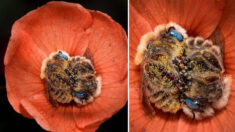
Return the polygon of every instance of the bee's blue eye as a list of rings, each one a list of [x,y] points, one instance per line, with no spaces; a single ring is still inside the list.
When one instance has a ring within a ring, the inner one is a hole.
[[[64,58],[66,60],[68,60],[68,57],[61,52],[59,52],[58,56]]]
[[[198,109],[199,107],[198,102],[196,101],[194,101],[188,98],[186,98],[185,102],[186,100],[186,104],[189,108],[194,109]]]
[[[174,37],[179,41],[183,41],[183,37],[179,32],[174,29],[170,29],[169,33],[168,34]]]
[[[84,94],[79,92],[74,93],[76,94],[76,97],[81,98],[85,97],[84,96]]]

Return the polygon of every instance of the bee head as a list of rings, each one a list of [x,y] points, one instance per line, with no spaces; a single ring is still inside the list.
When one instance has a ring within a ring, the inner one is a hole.
[[[183,36],[180,32],[175,29],[176,28],[172,26],[168,28],[166,32],[167,32],[167,34],[175,38],[179,41],[182,42],[183,40]]]
[[[63,54],[62,50],[61,52],[60,50],[57,55],[58,56],[66,60],[68,60],[68,59],[67,55]]]
[[[85,94],[80,92],[76,92],[75,95],[77,98],[82,99],[85,97]]]
[[[191,109],[193,110],[197,110],[201,107],[199,107],[199,102],[198,101],[194,101],[188,98],[186,98],[185,101],[186,105]]]

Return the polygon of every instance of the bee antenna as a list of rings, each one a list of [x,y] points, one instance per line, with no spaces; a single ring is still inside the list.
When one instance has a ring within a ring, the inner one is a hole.
[[[192,111],[193,116],[192,120],[195,120],[195,114],[193,110]]]

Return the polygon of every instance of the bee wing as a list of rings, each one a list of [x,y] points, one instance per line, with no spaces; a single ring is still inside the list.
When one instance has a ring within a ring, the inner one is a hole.
[[[48,98],[51,104],[56,107],[58,106],[58,103],[56,102],[63,103],[70,103],[72,101],[73,97],[72,93],[70,89],[62,89],[54,87],[48,83],[47,84],[47,88]]]
[[[141,97],[140,95],[143,107],[144,110],[146,114],[150,117],[152,117],[156,114],[154,108],[152,107],[150,102],[148,98],[150,96],[150,92],[146,89],[147,84],[145,83],[145,79],[144,79],[145,77],[143,71],[142,69],[140,72],[141,76],[140,83],[140,91]]]
[[[156,75],[154,76],[150,75],[155,73],[154,72],[158,72],[160,73],[156,73],[157,74],[162,74],[164,77],[165,75],[158,70],[160,69],[156,69],[158,64],[166,70],[167,69],[169,65],[163,65],[162,60],[158,60],[159,58],[155,56],[161,55],[161,57],[166,58],[165,62],[164,63],[169,61],[168,59],[167,61],[167,56],[169,57],[171,56],[170,52],[167,51],[169,50],[164,50],[163,48],[159,50],[161,52],[154,52],[156,53],[150,55],[147,53],[145,53],[144,61],[141,65],[141,80],[140,84],[142,95],[142,102],[146,113],[150,115],[154,115],[155,113],[155,109],[157,108],[163,110],[164,112],[168,112],[175,113],[180,109],[181,109],[181,104],[178,99],[178,97],[177,90],[179,89],[173,86],[172,88],[172,82],[166,83],[162,78],[162,77]],[[168,88],[161,87],[162,83],[164,83],[165,86],[166,84]],[[154,45],[152,48],[156,49],[155,48]],[[155,57],[151,56],[154,55]]]
[[[58,108],[58,104],[59,105],[57,101],[54,99],[53,98],[51,94],[50,88],[51,89],[47,81],[44,80],[44,82],[46,90],[46,94],[48,99],[50,103],[54,108]]]
[[[222,35],[220,33],[218,29],[216,29],[212,34],[209,39],[211,39],[214,45],[218,46],[219,47],[219,51],[217,52],[220,52],[223,60],[224,45],[224,39]]]
[[[217,45],[213,45],[212,41],[210,40],[204,40],[204,39],[200,37],[193,38],[189,37],[191,38],[186,39],[186,45],[188,49],[187,52],[187,58],[191,59],[197,57],[201,56],[202,57],[201,60],[207,64],[214,67],[214,68],[218,68],[223,74],[224,71],[223,60],[221,48]]]
[[[224,51],[224,41],[223,34],[222,36],[217,28],[210,37],[210,38],[213,42],[216,48],[212,48],[213,53],[214,52],[216,51],[218,53],[214,53],[219,56],[220,56],[220,61],[222,65],[224,65],[224,61],[223,63],[224,57],[223,55]],[[225,71],[223,66],[223,72]]]
[[[222,59],[222,54],[219,46],[217,45],[213,45],[211,40],[204,40],[200,37],[195,37],[197,38],[189,38],[186,40],[186,44],[189,49],[187,51],[187,57],[190,61],[189,65],[191,69],[189,73],[191,75],[192,79],[191,84],[189,87],[189,89],[186,93],[187,96],[193,99],[197,100],[204,99],[201,102],[202,105],[206,105],[209,103],[215,102],[217,100],[222,96],[222,86],[223,88],[222,76],[221,76],[224,71],[224,69]]]

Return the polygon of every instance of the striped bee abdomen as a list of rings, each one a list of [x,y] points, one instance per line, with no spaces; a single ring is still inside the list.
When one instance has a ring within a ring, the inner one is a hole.
[[[95,73],[96,73],[92,63],[91,60],[87,59],[84,57],[77,56],[75,57],[69,57],[66,52],[59,51],[55,53],[52,53],[48,59],[43,64],[41,77],[44,78],[47,84],[47,90],[46,90],[49,96],[49,100],[52,100],[51,103],[62,103],[64,104],[69,103],[73,101],[77,103],[79,105],[85,105],[88,103],[92,102],[94,97],[96,97],[100,94],[101,84],[101,79],[100,77],[96,77]]]

